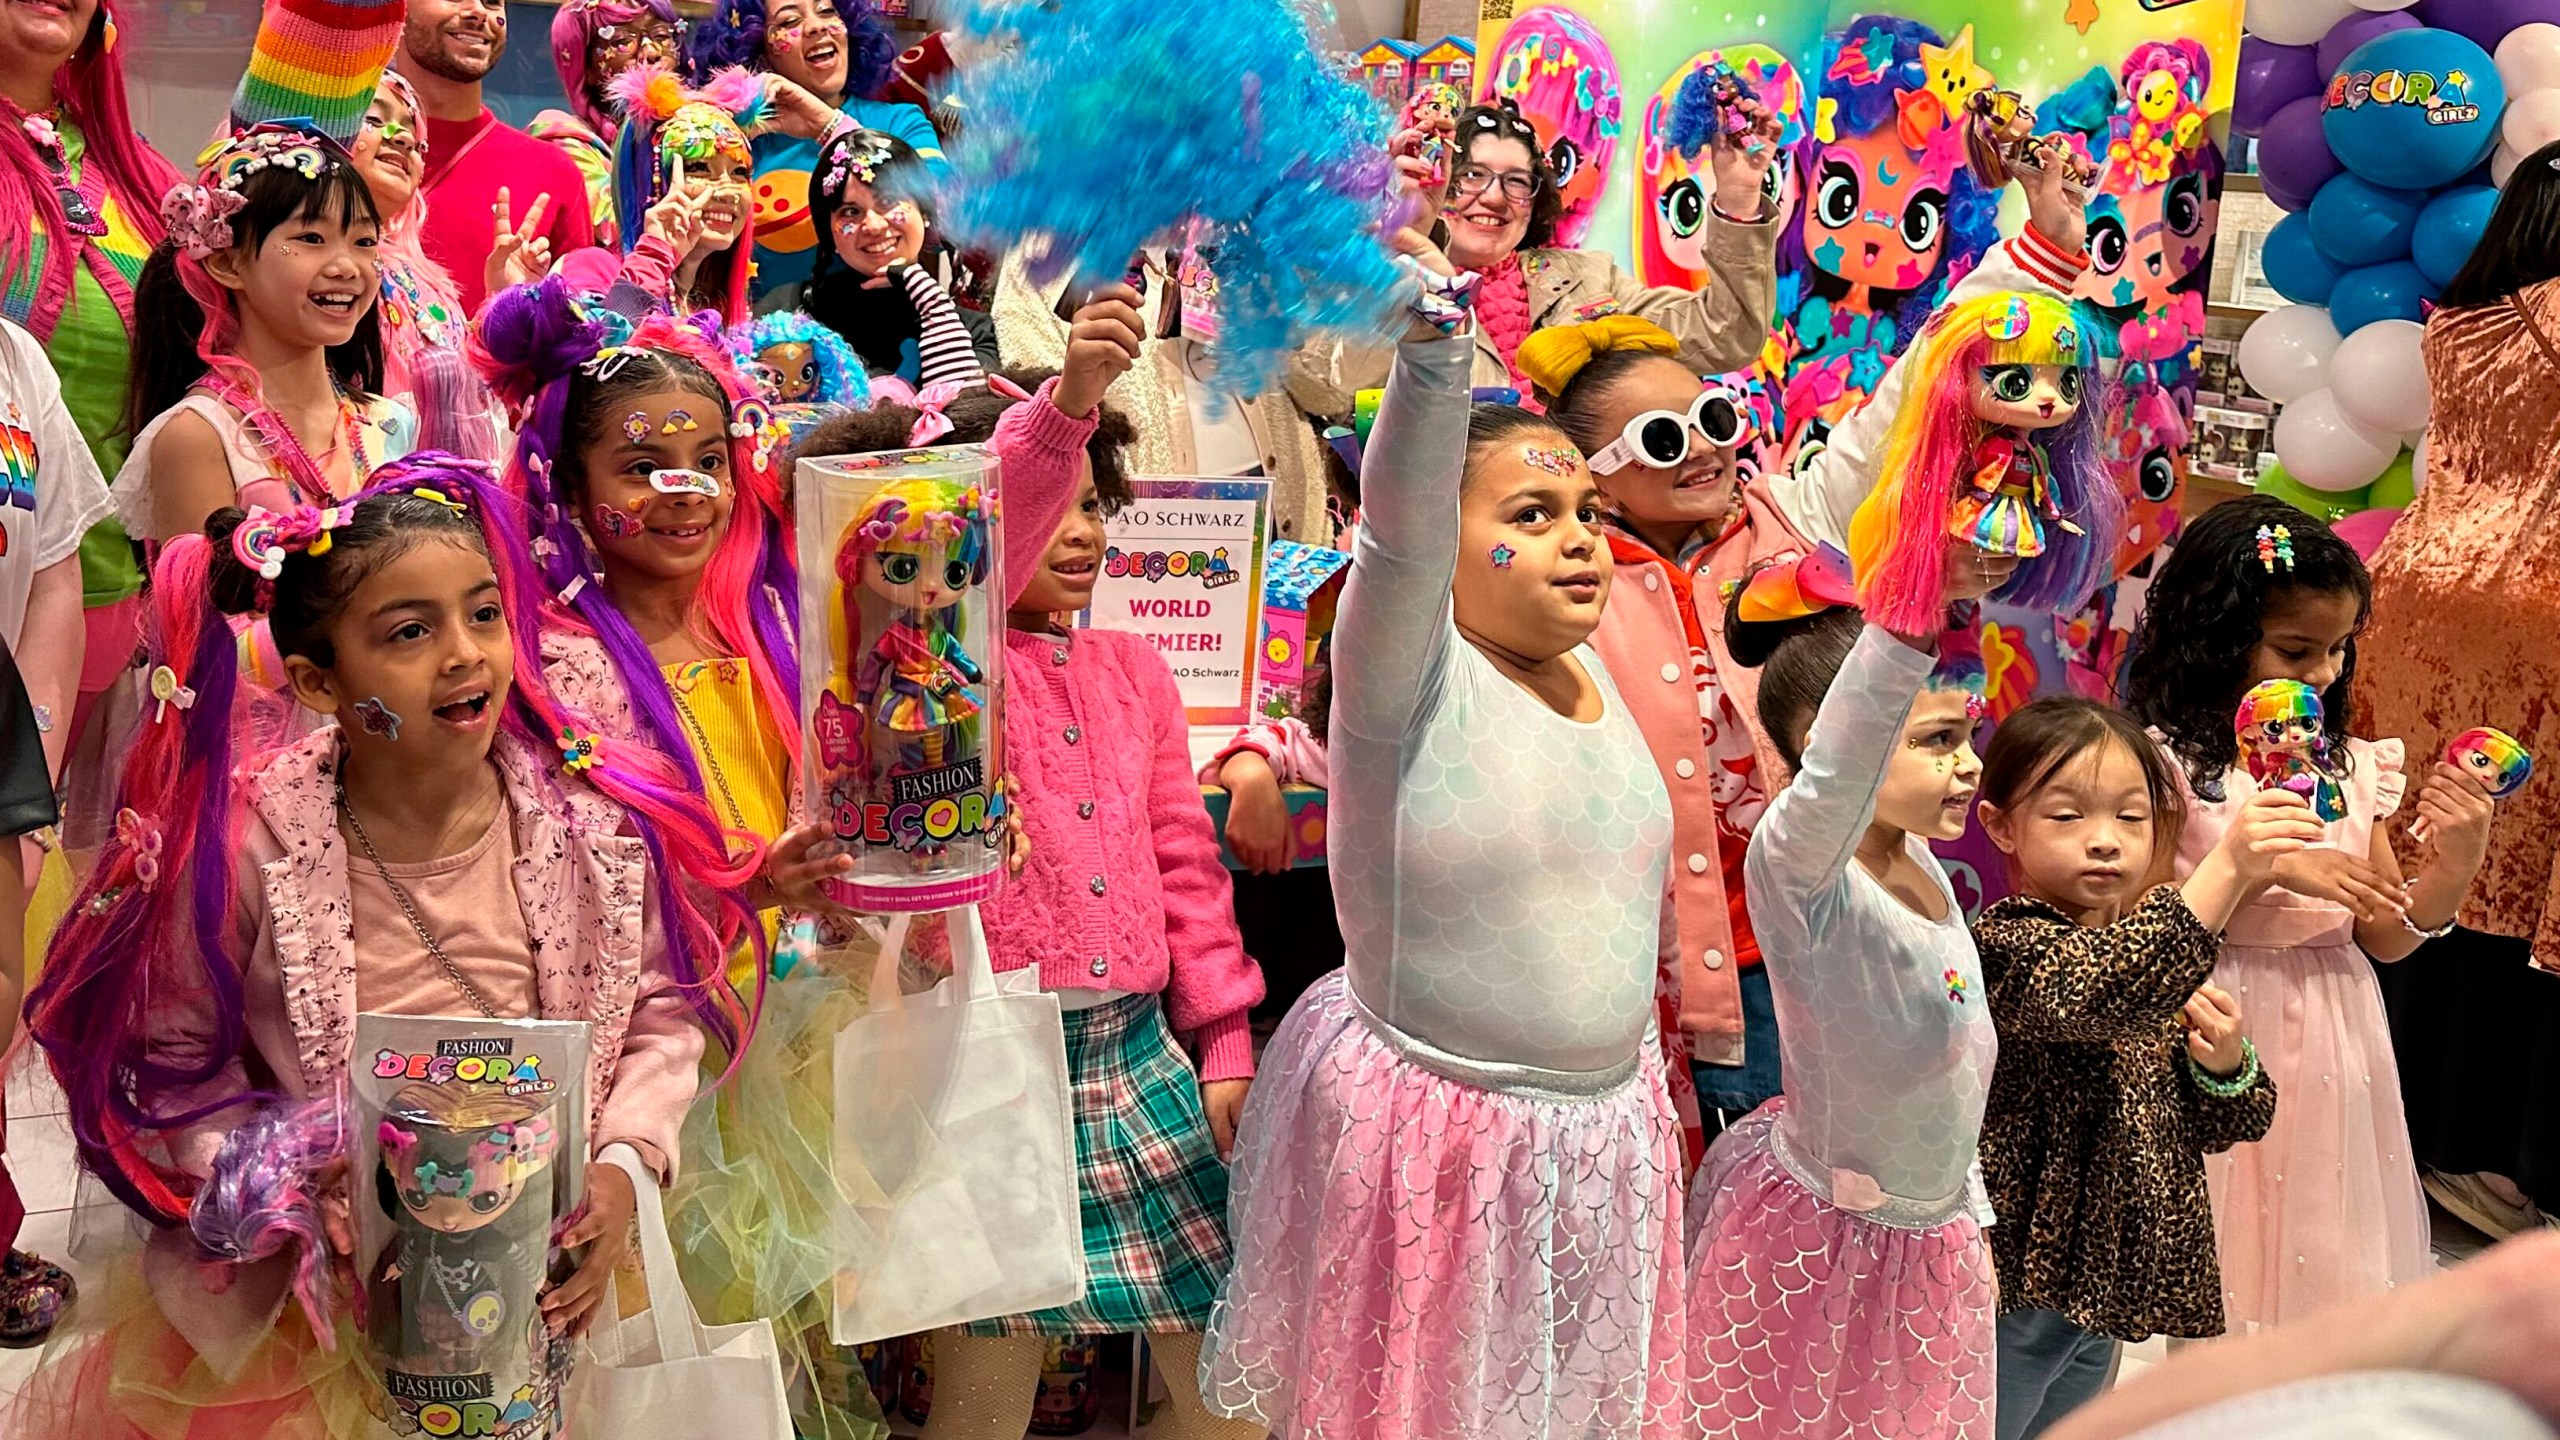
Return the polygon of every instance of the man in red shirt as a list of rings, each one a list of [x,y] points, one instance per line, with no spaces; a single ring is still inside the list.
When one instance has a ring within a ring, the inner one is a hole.
[[[534,235],[546,241],[553,260],[595,243],[583,176],[563,152],[498,121],[482,101],[482,82],[504,53],[508,18],[503,0],[409,0],[397,67],[414,83],[426,111],[428,153],[422,186],[428,205],[422,237],[424,251],[451,274],[469,311],[476,313],[488,292],[483,270],[497,247],[501,190],[507,194],[506,216],[518,227],[541,215]]]

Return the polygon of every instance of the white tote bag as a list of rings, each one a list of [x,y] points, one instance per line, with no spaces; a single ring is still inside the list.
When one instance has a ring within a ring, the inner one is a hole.
[[[656,1178],[629,1147],[616,1144],[601,1157],[630,1172],[637,1197],[637,1231],[650,1309],[641,1316],[619,1318],[614,1285],[606,1286],[603,1313],[587,1341],[569,1385],[566,1415],[571,1436],[588,1440],[794,1440],[774,1326],[770,1319],[719,1327],[701,1324],[679,1275]]]
[[[835,1162],[846,1193],[875,1195],[881,1212],[865,1215],[882,1241],[877,1262],[837,1276],[831,1327],[835,1344],[846,1345],[1070,1303],[1082,1296],[1085,1278],[1071,1098],[1059,1001],[1040,988],[1035,967],[994,974],[977,910],[949,913],[953,973],[922,995],[902,996],[896,978],[909,931],[905,917],[890,922],[873,975],[870,1010],[839,1032],[835,1057]]]

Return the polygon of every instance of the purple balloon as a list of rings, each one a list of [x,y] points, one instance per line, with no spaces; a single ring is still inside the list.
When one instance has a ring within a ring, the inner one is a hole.
[[[2373,12],[2358,10],[2336,23],[2316,47],[2317,72],[2323,81],[2335,75],[2353,50],[2367,41],[2395,30],[2421,28],[2418,21],[2405,11]]]
[[[2494,54],[2498,42],[2513,29],[2534,22],[2560,23],[2560,0],[2422,0],[2414,14],[2425,25],[2450,30],[2465,36]]]
[[[2263,184],[2268,190],[2299,197],[2311,197],[2343,168],[2330,148],[2322,128],[2321,99],[2313,95],[2285,105],[2268,121],[2259,139],[2258,154]]]
[[[2322,93],[2323,78],[2313,46],[2275,45],[2250,34],[2242,39],[2231,114],[2231,132],[2243,136],[2258,135],[2278,110],[2296,100]]]
[[[2314,195],[2301,195],[2266,181],[2262,173],[2261,178],[2261,190],[2269,201],[2288,213],[2300,213],[2308,210]]]

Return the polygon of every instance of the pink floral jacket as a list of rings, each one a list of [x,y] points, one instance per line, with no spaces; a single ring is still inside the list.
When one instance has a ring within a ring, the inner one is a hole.
[[[678,1130],[694,1097],[704,1041],[687,1001],[655,959],[661,952],[644,848],[617,804],[582,784],[561,785],[543,756],[503,734],[492,751],[515,829],[514,881],[536,970],[539,1018],[589,1021],[595,1028],[589,1071],[591,1153],[617,1141],[632,1143],[670,1181],[678,1165]],[[173,1103],[187,1108],[259,1088],[294,1096],[329,1093],[345,1080],[355,1028],[357,970],[346,846],[336,826],[333,789],[341,732],[331,727],[269,757],[245,781],[241,887],[234,922],[234,953],[243,956],[249,1045],[211,1081]],[[158,1020],[155,1050],[166,1061],[199,1057],[216,1030],[210,997],[193,996]],[[172,1160],[187,1173],[204,1174],[239,1111],[225,1111],[176,1138]]]

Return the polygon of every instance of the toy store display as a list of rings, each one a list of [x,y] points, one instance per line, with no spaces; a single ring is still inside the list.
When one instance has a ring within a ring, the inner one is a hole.
[[[1308,689],[1324,671],[1319,653],[1329,635],[1352,556],[1344,550],[1272,540],[1265,558],[1260,643],[1257,654],[1253,712],[1277,720],[1301,715],[1306,708]]]
[[[360,1273],[365,1276],[365,1332],[383,1387],[386,1425],[394,1435],[529,1440],[561,1434],[561,1388],[568,1371],[569,1342],[552,1334],[537,1309],[540,1291],[574,1271],[574,1259],[550,1244],[557,1228],[583,1201],[591,1027],[582,1022],[470,1020],[365,1013],[356,1020],[352,1098]]]
[[[874,914],[939,911],[978,904],[999,884],[1003,809],[998,704],[1003,628],[996,460],[978,447],[951,447],[802,461],[795,485],[804,635],[803,664],[806,794],[856,868],[835,887],[849,907]]]

